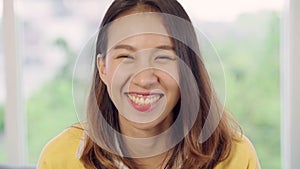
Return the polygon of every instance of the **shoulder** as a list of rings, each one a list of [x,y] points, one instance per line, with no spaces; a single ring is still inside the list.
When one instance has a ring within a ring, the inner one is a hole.
[[[76,156],[78,149],[82,139],[83,134],[83,130],[80,125],[73,125],[65,130],[57,136],[48,142],[43,149],[39,159],[38,166],[39,169],[61,169],[66,168],[66,169],[70,168],[79,169],[83,168],[83,166],[80,161]]]
[[[218,164],[215,168],[216,169],[230,168],[249,169],[260,169],[260,166],[258,158],[255,150],[254,147],[251,142],[246,136],[242,135],[238,134],[240,135],[236,135],[232,143],[232,147],[229,156],[223,161]]]

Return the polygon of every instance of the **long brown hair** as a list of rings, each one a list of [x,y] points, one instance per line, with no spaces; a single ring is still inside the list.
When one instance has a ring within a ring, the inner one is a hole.
[[[173,38],[174,46],[177,55],[188,67],[191,71],[197,84],[196,86],[199,93],[199,110],[196,117],[196,120],[187,134],[173,149],[170,157],[167,163],[166,168],[170,169],[175,167],[178,168],[178,161],[180,161],[180,168],[213,168],[220,162],[227,158],[230,152],[234,130],[233,124],[236,124],[224,110],[222,106],[219,102],[213,89],[206,69],[201,58],[197,40],[194,28],[190,25],[174,25],[174,22],[164,18],[164,24],[170,36],[177,34],[181,35],[180,39],[183,39],[188,45],[177,39]],[[88,130],[101,139],[109,148],[111,143],[115,142],[116,137],[112,137],[107,126],[99,119],[104,118],[107,123],[115,130],[120,132],[120,128],[118,118],[118,111],[109,96],[106,85],[102,81],[96,66],[97,62],[95,59],[95,64],[94,77],[88,102],[87,115],[87,120]],[[107,35],[105,30],[107,25],[113,21],[121,14],[132,9],[143,6],[142,12],[151,12],[153,11],[173,15],[182,18],[191,24],[191,20],[181,5],[175,0],[115,0],[107,11],[102,21],[97,39],[96,54],[100,54],[105,57],[107,48]],[[86,168],[92,169],[101,168],[117,169],[116,161],[120,161],[130,168],[136,168],[134,160],[130,158],[125,158],[110,152],[106,150],[93,141],[91,138],[87,137],[85,147],[82,155],[80,159]],[[208,128],[213,131],[210,137],[202,143],[198,141],[210,110],[213,115]],[[189,86],[189,80],[184,77],[185,70],[180,70],[180,81],[181,91],[183,91],[188,95],[194,92]],[[179,118],[178,113],[180,109],[187,109],[190,107],[182,107],[179,105],[190,105],[188,99],[180,99],[174,109],[175,118]],[[183,124],[190,121],[188,113],[181,118]],[[184,129],[178,129],[178,132],[182,134]],[[218,123],[216,129],[212,125]],[[121,137],[116,140],[121,142]]]

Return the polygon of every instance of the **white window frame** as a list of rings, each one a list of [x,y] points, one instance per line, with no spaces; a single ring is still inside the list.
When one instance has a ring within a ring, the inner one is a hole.
[[[7,156],[7,163],[15,165],[25,165],[27,160],[26,159],[26,151],[27,147],[26,145],[27,141],[26,136],[25,114],[23,101],[22,82],[21,60],[20,56],[17,51],[16,30],[15,16],[14,5],[14,0],[3,0],[3,31],[4,57],[5,68],[4,71],[5,77],[6,95],[5,104],[5,127],[5,144]]]
[[[300,50],[300,0],[290,0],[286,2],[286,8],[284,12],[282,27],[283,25],[282,34],[282,41],[281,68],[281,102],[282,106],[281,117],[282,122],[281,125],[281,134],[282,168],[287,169],[295,169],[300,167],[300,122],[299,124],[300,116]]]

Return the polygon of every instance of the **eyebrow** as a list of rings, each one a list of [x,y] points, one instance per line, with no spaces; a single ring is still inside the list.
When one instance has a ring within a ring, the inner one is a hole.
[[[175,51],[175,48],[172,46],[167,45],[164,45],[160,46],[155,47],[158,49],[167,50],[171,50]]]
[[[137,49],[132,46],[128,45],[120,44],[121,45],[117,45],[112,48],[115,49],[125,49],[131,51],[137,51]],[[172,46],[166,45],[163,45],[155,47],[157,49],[167,50],[171,50],[175,51],[175,48]]]
[[[132,51],[136,51],[136,48],[133,47],[129,45],[125,45],[121,44],[122,45],[117,45],[112,48],[115,49],[124,49]]]

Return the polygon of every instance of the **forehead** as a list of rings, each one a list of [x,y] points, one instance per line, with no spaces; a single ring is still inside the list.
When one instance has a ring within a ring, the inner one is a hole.
[[[132,51],[138,51],[146,49],[159,49],[174,50],[173,43],[173,42],[170,37],[164,36],[165,35],[149,34],[139,34],[141,35],[137,35],[130,37],[129,37],[115,44],[109,48],[109,51],[113,51],[115,49],[124,49]]]
[[[114,21],[109,25],[108,32],[108,44],[107,49],[109,50],[110,49],[117,44],[121,42],[129,42],[133,43],[133,39],[138,45],[138,42],[147,42],[151,40],[155,40],[155,39],[163,43],[164,42],[170,41],[169,35],[164,25],[162,17],[157,13],[156,13],[150,12],[152,13],[140,13],[129,15],[124,16]]]

